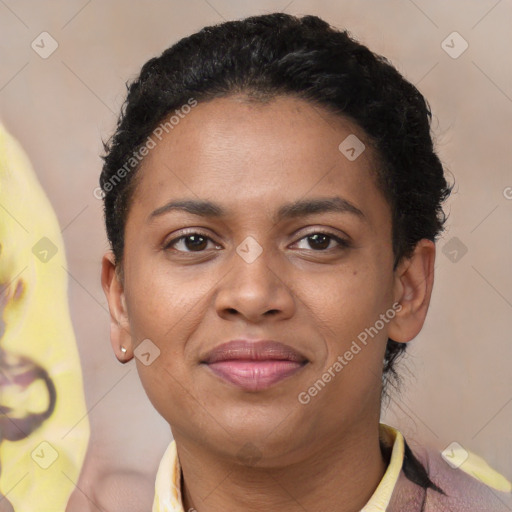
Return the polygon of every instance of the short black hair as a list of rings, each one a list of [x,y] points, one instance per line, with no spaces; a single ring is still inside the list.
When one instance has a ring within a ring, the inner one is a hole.
[[[126,220],[136,183],[141,148],[155,129],[169,114],[194,101],[198,102],[239,94],[263,101],[282,95],[298,97],[354,122],[365,131],[365,143],[371,144],[378,161],[377,178],[380,188],[390,205],[392,216],[392,243],[396,266],[402,258],[410,256],[420,239],[436,240],[446,220],[442,207],[451,190],[445,178],[442,164],[434,151],[430,128],[432,115],[429,105],[417,88],[403,77],[387,59],[374,53],[358,42],[346,31],[340,31],[316,16],[309,15],[298,17],[282,13],[272,13],[209,26],[181,40],[144,64],[138,77],[130,84],[126,84],[128,92],[114,134],[104,146],[105,152],[100,186],[104,193],[104,211],[107,234],[121,278]],[[390,381],[399,383],[400,378],[393,366],[407,345],[388,339],[383,372],[383,397]]]

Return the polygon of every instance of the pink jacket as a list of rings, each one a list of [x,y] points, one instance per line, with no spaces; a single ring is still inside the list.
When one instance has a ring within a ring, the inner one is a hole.
[[[386,512],[512,512],[512,494],[499,491],[487,486],[475,478],[461,470],[451,468],[443,459],[439,452],[423,447],[415,447],[413,453],[425,468],[431,481],[446,493],[446,497],[433,489],[425,489],[409,480],[404,473],[403,466]]]

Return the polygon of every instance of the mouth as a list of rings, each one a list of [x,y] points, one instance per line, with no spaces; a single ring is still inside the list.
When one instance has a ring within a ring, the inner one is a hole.
[[[259,391],[270,387],[278,382],[299,372],[309,361],[300,353],[291,347],[282,343],[270,340],[251,341],[243,340],[234,340],[217,347],[206,355],[201,362],[218,377],[248,391]]]

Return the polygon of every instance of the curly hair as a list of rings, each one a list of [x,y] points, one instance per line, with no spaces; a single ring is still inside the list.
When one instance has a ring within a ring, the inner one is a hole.
[[[144,64],[138,77],[130,84],[126,84],[128,92],[113,136],[105,145],[104,163],[99,182],[103,194],[106,229],[121,279],[125,224],[132,196],[137,184],[137,171],[140,166],[139,150],[155,128],[173,111],[195,102],[204,102],[215,98],[243,94],[258,101],[265,101],[280,95],[290,95],[320,106],[341,117],[349,119],[363,129],[378,161],[377,182],[392,210],[392,242],[395,269],[402,258],[409,257],[420,239],[436,240],[446,220],[442,205],[452,190],[445,179],[442,165],[434,150],[430,129],[432,115],[429,105],[415,86],[405,79],[385,57],[376,54],[358,42],[346,31],[340,31],[316,16],[297,17],[282,13],[273,13],[209,26],[181,40]],[[390,382],[401,382],[394,365],[407,347],[388,338],[383,367],[383,397]]]

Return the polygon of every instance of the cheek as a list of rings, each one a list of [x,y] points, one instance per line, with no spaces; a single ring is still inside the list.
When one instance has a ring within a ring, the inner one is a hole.
[[[315,328],[325,340],[327,351],[317,368],[317,377],[330,382],[323,398],[326,402],[343,403],[343,407],[333,415],[338,421],[347,409],[356,410],[368,406],[368,401],[377,400],[379,393],[384,354],[387,338],[387,326],[377,332],[371,329],[379,318],[389,308],[390,278],[377,263],[373,257],[364,262],[362,257],[355,262],[340,269],[322,281],[323,286],[316,280],[305,285],[304,290],[309,290],[309,302],[312,306]]]
[[[148,366],[144,364],[146,358],[142,357],[136,359],[137,368],[141,382],[150,400],[158,411],[165,417],[169,415],[168,407],[187,408],[188,401],[181,398],[186,395],[183,390],[192,388],[192,379],[187,353],[187,342],[197,329],[205,313],[207,293],[215,281],[209,282],[210,277],[204,275],[193,278],[191,273],[176,272],[172,274],[164,267],[153,264],[144,266],[132,265],[131,272],[126,273],[125,288],[131,335],[136,356],[149,351],[151,362]],[[153,361],[153,353],[157,355]]]
[[[188,332],[187,326],[195,322],[197,312],[201,310],[208,283],[204,283],[204,278],[193,278],[191,274],[180,272],[171,273],[164,265],[153,264],[138,267],[136,271],[127,276],[127,284],[126,293],[132,336],[136,344],[146,338],[153,340],[161,349],[170,347],[177,348],[186,337]]]
[[[341,335],[332,347],[331,361],[342,355],[343,363],[342,379],[338,379],[340,385],[343,380],[351,382],[352,395],[361,397],[366,395],[374,386],[380,386],[383,359],[387,338],[388,323],[381,320],[383,314],[388,321],[393,317],[389,313],[392,290],[392,273],[385,272],[377,261],[370,263],[351,270],[350,274],[338,283],[338,293],[332,304],[337,303],[337,316],[333,313],[336,324],[333,329]]]
[[[167,358],[163,352],[151,365],[145,366],[141,361],[137,360],[137,369],[142,386],[149,400],[157,412],[168,422],[174,426],[180,426],[184,420],[186,428],[192,418],[197,414],[196,410],[198,401],[191,398],[193,394],[193,388],[187,374],[181,371],[181,365],[172,363],[172,358]]]
[[[321,279],[317,276],[301,280],[304,300],[309,307],[311,313],[316,320],[317,327],[323,335],[331,339],[335,336],[334,349],[339,350],[351,342],[361,331],[373,324],[386,309],[388,305],[390,293],[390,279],[382,274],[375,265],[365,263],[361,261],[342,267]]]
[[[201,296],[199,292],[194,293],[195,288],[192,283],[179,280],[154,266],[146,269],[139,267],[137,275],[131,274],[127,280],[130,286],[127,290],[127,305],[129,313],[130,329],[135,351],[137,369],[141,383],[149,399],[157,411],[168,420],[173,410],[184,411],[190,406],[185,390],[191,389],[190,376],[186,366],[185,351],[187,341],[197,324],[197,313],[201,308]],[[145,346],[150,339],[149,349],[151,364],[145,364],[147,358],[141,357]]]

